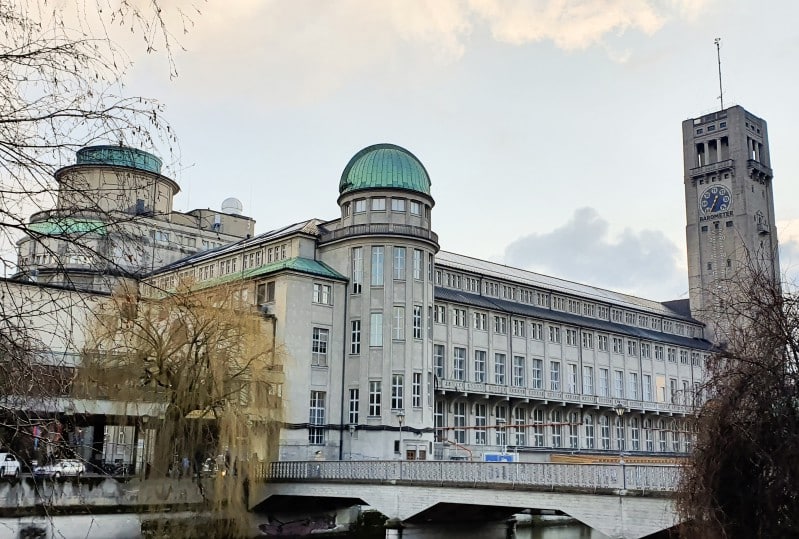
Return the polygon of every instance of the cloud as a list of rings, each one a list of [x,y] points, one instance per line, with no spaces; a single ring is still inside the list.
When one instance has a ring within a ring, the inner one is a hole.
[[[599,216],[593,208],[586,207],[578,209],[567,223],[549,232],[530,234],[516,240],[505,248],[504,263],[553,276],[652,299],[665,300],[687,297],[687,272],[682,266],[682,257],[679,248],[659,231],[645,230],[635,231],[626,229],[616,237],[611,237],[608,222]]]
[[[782,274],[783,281],[787,284],[789,289],[795,292],[799,290],[799,219],[790,219],[788,220],[778,220],[777,225],[779,245],[779,249],[780,267]]]

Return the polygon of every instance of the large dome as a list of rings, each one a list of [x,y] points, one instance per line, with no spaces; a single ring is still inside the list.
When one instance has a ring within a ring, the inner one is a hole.
[[[409,151],[401,147],[391,144],[376,144],[360,150],[349,162],[342,173],[339,188],[340,195],[357,190],[385,188],[411,190],[430,196],[430,181],[427,171],[418,159]]]

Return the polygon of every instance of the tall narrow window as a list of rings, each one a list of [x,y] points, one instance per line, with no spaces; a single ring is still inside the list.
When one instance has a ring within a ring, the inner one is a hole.
[[[526,422],[526,409],[521,407],[516,407],[513,412],[514,436],[514,445],[519,446],[523,446],[527,444],[526,439],[526,429],[527,431]]]
[[[608,417],[604,415],[600,415],[599,418],[600,433],[601,443],[601,448],[604,450],[609,450],[611,446],[610,435],[610,423]]]
[[[567,367],[568,368],[567,375],[567,392],[571,394],[576,394],[577,392],[578,383],[577,364],[568,364]]]
[[[558,448],[562,447],[562,414],[560,410],[552,410],[551,415],[552,446]]]
[[[630,372],[628,375],[628,390],[627,397],[628,399],[637,400],[638,398],[638,373]]]
[[[593,367],[589,366],[583,366],[583,394],[588,395],[593,395],[594,390],[593,385]]]
[[[354,247],[352,250],[352,293],[357,294],[361,293],[363,280],[363,247]]]
[[[361,320],[351,320],[351,347],[350,354],[360,354],[361,348]]]
[[[383,317],[382,313],[370,313],[370,346],[379,347],[383,345]]]
[[[440,379],[444,378],[445,349],[444,345],[440,345],[436,344],[433,348],[434,375]]]
[[[348,420],[349,424],[354,425],[358,424],[359,418],[359,388],[353,388],[349,390],[349,409]]]
[[[539,359],[532,359],[532,389],[543,389],[543,360]]]
[[[381,408],[382,394],[381,381],[369,381],[369,416],[381,416]]]
[[[436,431],[435,436],[435,441],[444,441],[447,439],[445,427],[446,425],[445,420],[446,416],[445,411],[445,402],[442,400],[436,400],[435,402],[433,415],[434,421],[434,427]]]
[[[329,339],[329,330],[321,328],[313,328],[312,335],[312,365],[323,366],[327,366],[328,347]]]
[[[594,420],[592,414],[586,414],[584,419],[585,437],[584,441],[586,449],[593,449],[595,444]]]
[[[395,280],[405,280],[405,269],[406,247],[394,247],[394,253],[393,276]]]
[[[512,382],[513,386],[518,387],[524,387],[525,383],[525,356],[513,356],[513,365]]]
[[[550,389],[553,391],[561,391],[560,378],[560,362],[552,361],[550,364]]]
[[[392,374],[391,399],[391,410],[400,410],[404,409],[404,374]]]
[[[417,408],[422,406],[422,372],[414,372],[412,375],[412,406]]]
[[[422,280],[423,276],[422,262],[423,260],[423,251],[418,249],[414,249],[413,254],[413,278],[416,280]]]
[[[320,445],[324,444],[325,406],[325,392],[319,391],[311,391],[310,396],[309,419],[309,444],[314,445]]]
[[[384,246],[372,246],[371,271],[371,286],[382,286],[384,283],[383,275],[384,265]]]
[[[575,449],[579,448],[579,414],[576,412],[571,412],[568,417],[568,423],[569,447]]]
[[[640,439],[639,422],[638,418],[631,418],[630,421],[631,447],[631,451],[640,451]]]
[[[496,406],[495,408],[496,426],[496,444],[502,446],[506,446],[507,444],[506,429],[507,431],[508,410],[506,406]]]
[[[495,378],[494,383],[498,385],[506,385],[506,355],[498,353],[495,356],[494,368]]]
[[[609,396],[609,370],[606,368],[599,368],[598,393],[599,396]]]
[[[413,308],[413,317],[412,321],[413,325],[413,339],[422,339],[422,306],[414,305]]]
[[[487,422],[487,406],[484,404],[475,404],[475,422],[474,437],[475,435],[474,443],[478,445],[485,445],[487,442],[486,430]]]
[[[616,449],[620,451],[624,451],[626,447],[626,440],[624,424],[622,417],[615,417],[616,429]]]
[[[480,383],[484,383],[486,380],[486,351],[480,350],[475,350],[474,355],[474,381]]]
[[[462,401],[458,401],[453,404],[453,417],[454,439],[455,443],[466,444],[466,403]]]
[[[533,445],[536,447],[542,447],[545,445],[544,430],[544,410],[539,408],[534,409],[532,414],[533,424]]]
[[[467,349],[458,347],[453,348],[454,353],[453,372],[453,377],[457,380],[465,380],[465,374],[466,350]]]
[[[394,340],[404,340],[405,308],[402,306],[393,306],[393,321],[392,336]]]
[[[619,370],[614,370],[614,398],[623,398],[624,396],[623,371]]]

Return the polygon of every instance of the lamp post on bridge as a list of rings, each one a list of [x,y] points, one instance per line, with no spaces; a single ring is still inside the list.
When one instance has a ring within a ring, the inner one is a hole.
[[[626,490],[626,485],[625,462],[623,456],[623,446],[622,439],[618,437],[618,428],[617,430],[617,441],[619,452],[619,464],[621,469],[621,473],[623,486],[622,490]],[[616,414],[621,425],[622,433],[624,433],[623,416],[627,409],[619,401],[614,408]]]

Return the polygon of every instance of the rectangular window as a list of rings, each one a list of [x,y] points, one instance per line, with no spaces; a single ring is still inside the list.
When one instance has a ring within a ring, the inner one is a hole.
[[[623,353],[623,339],[619,337],[612,337],[613,351],[614,353],[618,353],[619,354]]]
[[[475,350],[474,359],[474,381],[480,383],[484,383],[486,380],[486,352],[481,350]]]
[[[364,199],[359,199],[354,202],[354,213],[362,213],[366,211],[366,200]]]
[[[466,352],[466,348],[454,347],[453,350],[453,377],[457,380],[465,380],[465,372]]]
[[[633,356],[637,356],[637,343],[636,341],[628,340],[627,343],[627,351],[628,355]]]
[[[595,437],[593,416],[591,414],[587,414],[584,421],[585,435],[584,441],[586,449],[593,449],[595,444],[594,437]]]
[[[444,345],[435,344],[433,348],[434,371],[434,375],[440,379],[444,378],[444,366],[445,350]]]
[[[680,359],[680,363],[683,364],[687,365],[689,361],[688,360],[688,351],[686,350],[680,350],[679,353]]]
[[[645,359],[650,359],[651,357],[651,344],[642,342],[640,347],[641,349],[641,357]]]
[[[576,412],[571,412],[568,417],[568,425],[569,447],[573,449],[579,448],[579,414]]]
[[[601,445],[602,450],[609,450],[611,446],[610,433],[610,423],[608,417],[600,414],[599,419]]]
[[[514,445],[519,446],[524,446],[527,444],[526,439],[526,409],[521,407],[515,408],[513,413],[514,433]]]
[[[452,322],[453,326],[458,327],[466,327],[466,310],[464,309],[453,308],[452,312],[453,318]]]
[[[565,330],[566,338],[566,344],[572,346],[577,346],[577,330],[568,328]]]
[[[484,404],[475,404],[475,416],[474,443],[478,445],[485,445],[487,442],[487,406]]]
[[[413,254],[413,278],[416,280],[422,280],[423,277],[422,268],[423,252],[418,249],[414,249]]]
[[[544,447],[544,409],[535,408],[532,413],[533,433],[533,445],[536,447]]]
[[[386,207],[386,202],[385,198],[371,198],[371,207],[372,211],[385,211]]]
[[[405,199],[393,198],[391,200],[391,210],[394,212],[405,212]]]
[[[414,372],[412,375],[412,406],[417,408],[422,406],[422,373],[418,372]]]
[[[535,340],[543,340],[543,324],[538,322],[532,322],[530,326],[531,328],[531,338]]]
[[[652,394],[651,375],[647,374],[643,374],[642,380],[643,400],[648,402],[652,402]]]
[[[517,337],[525,337],[525,327],[526,325],[524,320],[513,319],[513,335]]]
[[[664,347],[659,345],[654,345],[654,354],[655,360],[663,361],[664,357]]]
[[[601,334],[597,336],[597,344],[598,350],[603,351],[608,351],[608,336],[606,335],[601,335]]]
[[[593,395],[593,367],[589,366],[583,366],[583,394],[589,395]]]
[[[623,420],[620,416],[615,418],[616,434],[616,449],[619,451],[625,451],[626,439],[624,425]]]
[[[574,394],[578,393],[578,381],[577,364],[567,364],[567,393]]]
[[[357,425],[359,420],[359,388],[353,388],[349,390],[349,409],[348,418],[349,424],[353,425]]]
[[[392,374],[391,397],[391,410],[400,410],[404,409],[404,374]]]
[[[394,247],[393,250],[394,255],[393,260],[393,278],[396,280],[405,280],[405,264],[406,248],[402,247]]]
[[[352,250],[352,293],[357,294],[361,293],[363,280],[363,273],[364,269],[363,262],[363,247],[354,247]]]
[[[560,328],[553,326],[549,326],[549,341],[555,343],[560,343]]]
[[[599,396],[609,396],[609,386],[608,388],[609,380],[609,373],[608,369],[604,368],[599,368],[598,393]]]
[[[421,215],[421,204],[418,202],[414,201],[410,201],[410,213],[413,215]]]
[[[474,329],[481,330],[486,330],[486,322],[487,316],[485,313],[481,313],[475,312],[473,315],[473,325]]]
[[[561,411],[557,410],[552,410],[551,415],[552,444],[552,446],[558,448],[562,447],[562,418]]]
[[[513,356],[513,365],[512,382],[513,386],[518,387],[525,387],[525,356]]]
[[[329,330],[315,327],[312,331],[312,365],[321,366],[327,366],[327,361],[329,337]]]
[[[313,302],[326,305],[332,305],[332,295],[331,291],[332,289],[331,285],[327,285],[318,283],[313,283]]]
[[[643,419],[643,427],[644,435],[646,446],[646,451],[652,452],[654,451],[653,430],[652,432],[651,420],[647,419]]]
[[[555,361],[551,361],[550,366],[550,390],[555,391],[560,391],[561,388],[560,383],[560,362]]]
[[[640,451],[640,437],[639,422],[638,418],[631,418],[630,421],[631,446],[631,450],[636,451]]]
[[[445,411],[445,402],[442,400],[436,400],[434,406],[434,412],[433,416],[434,420],[434,428],[436,429],[435,440],[438,441],[443,441],[447,439],[446,432],[444,429],[446,424],[445,421],[446,416]]]
[[[422,306],[416,305],[413,308],[413,317],[412,321],[413,325],[413,339],[422,339]]]
[[[494,371],[495,377],[494,383],[498,385],[506,385],[506,354],[495,353]]]
[[[455,443],[466,444],[466,403],[462,401],[458,401],[453,404],[453,434]]]
[[[628,399],[637,400],[638,398],[638,374],[634,372],[630,372],[628,375],[628,390],[627,397]]]
[[[371,271],[371,286],[382,286],[384,283],[383,275],[384,253],[384,246],[372,246]]]
[[[445,305],[434,305],[434,322],[444,324],[446,324],[446,310],[447,310]]]
[[[496,430],[496,444],[502,446],[507,445],[506,433],[507,419],[508,415],[506,406],[495,406],[495,415],[497,427]]]
[[[375,347],[381,347],[383,344],[383,313],[370,313],[370,346]]]
[[[382,389],[381,386],[381,381],[369,381],[369,416],[381,416]]]
[[[507,318],[499,316],[494,316],[494,324],[495,328],[494,329],[495,333],[500,334],[507,334]]]
[[[324,444],[324,435],[325,431],[323,426],[325,425],[325,400],[326,396],[325,392],[319,391],[311,391],[310,395],[309,418],[309,444],[314,445],[320,445]]]
[[[401,306],[394,306],[393,311],[392,338],[395,340],[404,340],[405,307]]]
[[[593,333],[583,332],[582,335],[582,344],[583,348],[585,348],[589,349],[593,348]]]
[[[614,398],[623,398],[624,394],[623,381],[623,371],[619,370],[614,370]]]
[[[543,389],[543,360],[539,359],[532,359],[532,389]]]
[[[360,354],[361,346],[361,320],[351,320],[351,347],[350,354]]]

